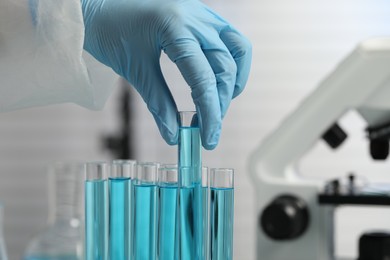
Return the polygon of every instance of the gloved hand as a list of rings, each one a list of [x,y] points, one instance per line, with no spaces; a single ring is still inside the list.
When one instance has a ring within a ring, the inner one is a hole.
[[[206,149],[214,149],[218,143],[220,134],[222,120],[232,99],[241,93],[246,83],[249,73],[251,61],[251,46],[248,40],[237,31],[227,22],[213,11],[197,0],[82,0],[82,4],[85,27],[85,39],[84,48],[98,60],[111,68],[117,73],[125,78],[134,86],[144,99],[157,124],[161,134],[167,143],[176,145],[178,138],[177,107],[162,74],[159,61],[162,49],[178,67],[182,75],[191,89],[191,95],[198,113],[202,143]]]

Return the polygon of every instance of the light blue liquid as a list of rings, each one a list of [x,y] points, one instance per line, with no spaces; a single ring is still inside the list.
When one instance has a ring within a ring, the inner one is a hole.
[[[201,160],[201,144],[199,128],[197,127],[180,127],[179,130],[179,168],[190,167],[194,169],[199,169],[200,171],[202,165]],[[201,178],[201,174],[199,170],[198,176],[193,176],[195,182],[200,182]]]
[[[131,225],[131,178],[109,178],[110,197],[109,214],[110,212],[109,221],[110,233],[109,237],[110,259],[121,260],[127,260],[130,258],[131,242],[131,235],[132,233],[130,229]]]
[[[201,182],[201,141],[198,127],[179,127],[179,174],[179,201],[178,205],[179,219],[178,223],[179,227],[179,235],[177,244],[179,252],[179,260],[202,260],[203,232],[202,225],[203,227],[202,189],[200,184]]]
[[[156,205],[157,201],[157,189],[156,185],[141,185],[135,184],[134,187],[134,233],[133,244],[134,256],[134,260],[156,260],[156,227],[157,209]]]
[[[234,207],[234,192],[233,188],[220,189],[215,188],[211,188],[210,193],[210,226],[211,230],[210,245],[210,260],[229,260],[233,259],[233,229]]]
[[[199,184],[189,187],[181,187],[179,193],[179,219],[180,217],[179,226],[180,233],[179,238],[179,258],[183,260],[186,259],[202,259],[201,254],[203,242],[202,222],[202,217],[197,218],[198,215],[202,216],[201,193],[201,188]]]
[[[206,260],[208,259],[208,251],[209,223],[209,218],[208,214],[209,202],[209,191],[208,187],[202,187],[202,207],[203,219],[202,217],[203,225],[202,224],[203,231],[202,229],[203,235],[203,244],[201,250],[201,255],[202,255],[201,259]]]
[[[86,249],[86,260],[108,260],[108,201],[107,180],[97,180],[89,181],[89,180],[85,182],[85,209]]]
[[[159,201],[158,234],[158,260],[176,260],[175,248],[176,228],[176,218],[177,196],[177,184],[160,184],[158,195]]]
[[[79,257],[72,255],[54,256],[40,256],[36,255],[38,256],[29,256],[24,258],[24,260],[81,260],[81,257]]]

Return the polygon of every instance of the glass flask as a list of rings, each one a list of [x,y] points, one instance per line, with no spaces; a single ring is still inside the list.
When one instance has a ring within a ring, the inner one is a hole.
[[[0,205],[0,260],[7,260],[7,254],[4,240],[3,231],[3,208],[1,204]]]
[[[49,168],[48,181],[49,187],[49,215],[47,228],[30,242],[25,252],[24,260],[83,260],[83,179],[84,168],[83,164],[73,163],[57,163]]]

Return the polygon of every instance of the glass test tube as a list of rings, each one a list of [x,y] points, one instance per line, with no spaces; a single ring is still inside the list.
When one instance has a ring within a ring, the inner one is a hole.
[[[177,165],[163,165],[159,168],[158,185],[158,202],[159,200],[158,220],[157,255],[158,260],[173,260],[177,259],[177,254],[175,246],[176,232],[176,223],[177,213],[176,209],[177,203],[178,177],[178,172]]]
[[[121,260],[129,260],[131,255],[132,235],[131,225],[132,207],[131,195],[132,187],[132,181],[134,174],[135,161],[131,160],[114,160],[111,167],[111,173],[109,179],[109,190],[110,194],[109,199],[109,243],[110,259]]]
[[[107,178],[109,169],[109,165],[104,162],[92,162],[86,164],[85,201],[85,240],[86,260],[108,260],[108,208],[108,195]]]
[[[179,186],[178,211],[179,217],[178,222],[179,228],[179,232],[177,244],[179,259],[184,260],[190,259],[193,260],[201,260],[201,248],[203,244],[202,239],[202,219],[203,215],[202,210],[201,170],[201,144],[199,128],[196,112],[191,111],[189,112],[179,112],[179,144],[178,151],[179,173]]]
[[[156,231],[157,219],[157,172],[158,168],[156,163],[136,163],[136,177],[134,183],[134,224],[133,228],[134,232],[133,245],[134,260],[156,260],[156,241],[157,235]]]
[[[202,217],[203,223],[202,227],[203,229],[203,244],[201,254],[201,259],[206,260],[208,260],[208,255],[209,233],[209,202],[209,174],[208,167],[202,167],[202,207],[203,219]]]
[[[233,229],[234,207],[234,169],[211,169],[210,180],[210,260],[229,260],[233,259]]]

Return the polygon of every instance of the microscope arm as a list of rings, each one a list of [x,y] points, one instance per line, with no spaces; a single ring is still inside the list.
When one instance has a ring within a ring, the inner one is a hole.
[[[324,133],[331,126],[349,109],[356,109],[375,103],[374,97],[379,97],[390,102],[390,94],[384,99],[382,95],[377,95],[387,88],[386,83],[390,76],[390,38],[382,39],[373,39],[363,42],[322,81],[316,90],[305,99],[296,110],[287,117],[276,130],[267,137],[252,154],[249,160],[249,171],[255,182],[259,178],[279,178],[292,177],[296,175],[293,166],[315,143]],[[389,93],[386,89],[385,93]]]

